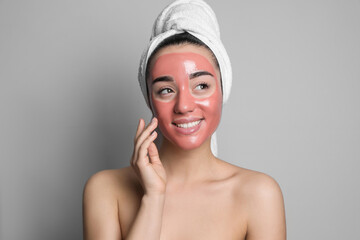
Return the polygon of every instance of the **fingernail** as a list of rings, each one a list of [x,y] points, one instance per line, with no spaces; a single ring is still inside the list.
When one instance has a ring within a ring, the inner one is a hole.
[[[155,117],[152,119],[152,123],[155,123],[156,122],[156,118]]]

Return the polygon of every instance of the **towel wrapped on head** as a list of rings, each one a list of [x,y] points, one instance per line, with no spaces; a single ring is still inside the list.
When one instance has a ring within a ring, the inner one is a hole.
[[[202,0],[176,0],[165,8],[159,15],[154,23],[151,36],[150,41],[141,58],[138,76],[139,83],[146,102],[150,106],[147,90],[146,77],[146,69],[149,59],[154,51],[160,43],[171,36],[185,32],[187,32],[197,38],[210,48],[218,62],[220,70],[222,87],[223,103],[227,101],[230,94],[232,79],[232,73],[231,64],[227,53],[220,39],[220,29],[215,14],[209,5]],[[216,134],[214,133],[211,140],[211,148],[214,155],[217,155],[217,151]]]

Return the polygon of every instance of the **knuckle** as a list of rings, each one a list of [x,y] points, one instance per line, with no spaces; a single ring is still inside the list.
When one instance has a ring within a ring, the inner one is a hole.
[[[136,142],[135,147],[135,149],[139,149],[141,146],[139,142]],[[140,145],[140,146],[139,147],[139,145]]]
[[[142,144],[139,149],[141,150],[139,151],[143,151],[147,149],[145,145],[146,144]]]

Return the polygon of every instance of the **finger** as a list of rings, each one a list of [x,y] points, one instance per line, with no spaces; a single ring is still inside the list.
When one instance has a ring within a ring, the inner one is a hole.
[[[136,140],[140,135],[144,128],[145,124],[144,120],[141,118],[140,118],[137,129],[135,137],[135,142]]]
[[[149,147],[148,150],[148,152],[151,164],[152,163],[161,164],[161,162],[159,156],[158,150],[154,142],[152,142]]]
[[[143,119],[141,118],[140,117],[136,132],[134,139],[134,144],[133,155],[131,160],[131,164],[134,164],[136,156],[135,158],[136,155],[137,157],[137,151],[135,146],[136,144],[136,140],[139,136],[143,130],[145,125],[145,123]]]
[[[150,136],[147,137],[141,145],[139,149],[138,160],[138,164],[145,165],[149,163],[149,159],[147,155],[148,155],[148,149],[151,143],[155,140],[157,136],[157,132],[153,132]]]
[[[139,149],[140,147],[143,143],[146,138],[149,137],[150,133],[155,129],[156,129],[157,125],[157,119],[155,118],[153,118],[151,122],[148,125],[145,130],[143,130],[144,128],[143,126],[142,131],[136,140],[134,150],[134,156],[136,156],[133,160],[133,164],[136,164],[136,162],[139,157]],[[145,123],[143,120],[143,124],[145,125]]]
[[[133,156],[132,162],[137,159],[134,156],[135,156],[139,155],[137,153],[138,148],[136,143],[137,141],[137,140],[143,131],[145,127],[145,123],[144,119],[140,118],[139,121],[136,133],[134,139],[134,143]]]
[[[131,164],[135,166],[140,157],[144,158],[144,156],[140,156],[139,153],[141,147],[144,142],[141,138],[139,141],[140,135],[135,144],[132,160],[131,158]],[[157,134],[155,131],[155,135],[151,136],[152,135],[147,136],[147,138],[148,138],[152,137],[153,139],[152,141],[156,139],[157,136],[156,135]],[[147,151],[146,149],[145,157],[147,157]],[[144,136],[143,134],[142,132],[142,136]],[[146,148],[148,147],[146,144]],[[149,125],[151,124],[150,122]],[[149,126],[148,127],[149,129]],[[143,142],[140,142],[141,141]]]
[[[153,118],[151,122],[148,125],[142,132],[136,141],[136,143],[135,148],[138,149],[146,138],[151,134],[151,132],[155,130],[157,126],[157,119],[155,118]]]

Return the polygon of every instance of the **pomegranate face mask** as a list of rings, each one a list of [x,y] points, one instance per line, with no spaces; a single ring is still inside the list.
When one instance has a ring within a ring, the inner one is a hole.
[[[222,97],[221,84],[216,73],[214,65],[211,60],[201,54],[190,52],[176,52],[162,55],[156,59],[150,73],[150,79],[148,83],[150,104],[154,114],[159,119],[159,127],[162,133],[169,141],[186,150],[194,149],[202,145],[213,133],[216,129],[220,121],[222,106]]]

